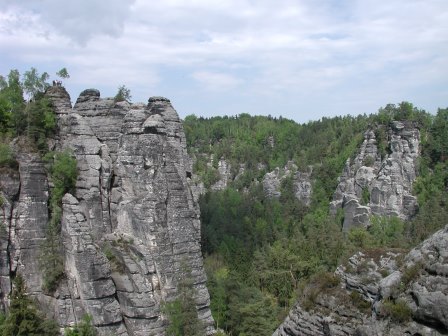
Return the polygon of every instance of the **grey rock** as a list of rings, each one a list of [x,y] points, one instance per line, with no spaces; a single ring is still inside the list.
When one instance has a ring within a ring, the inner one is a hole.
[[[218,168],[217,168],[219,176],[219,180],[213,184],[210,188],[210,189],[214,191],[223,190],[226,188],[229,182],[232,179],[231,166],[224,158],[222,158],[218,160]],[[209,166],[213,165],[214,158],[212,156],[210,162]]]
[[[387,131],[390,154],[388,153],[383,159],[378,151],[374,130],[369,130],[364,135],[364,140],[358,153],[353,162],[349,159],[340,178],[330,206],[331,213],[336,214],[338,209],[343,209],[345,215],[344,226],[345,231],[355,226],[370,226],[369,215],[396,216],[404,220],[410,219],[416,213],[418,206],[416,197],[412,195],[412,184],[416,177],[416,161],[418,157],[420,136],[419,131],[412,122],[394,122]],[[361,204],[366,193],[368,197],[366,204]]]
[[[265,195],[270,198],[279,198],[281,195],[280,189],[281,185],[281,172],[279,168],[276,168],[274,171],[267,173],[264,177],[262,182]]]
[[[54,294],[42,293],[42,272],[37,261],[48,223],[48,199],[51,186],[42,162],[34,154],[19,154],[19,174],[11,175],[0,173],[0,194],[5,200],[3,207],[8,239],[0,238],[0,284],[1,304],[7,309],[11,273],[16,272],[24,276],[29,292],[34,295],[43,309],[63,327],[75,325],[87,313],[93,316],[93,322],[100,335],[162,335],[168,323],[161,310],[162,303],[177,297],[177,283],[185,276],[190,276],[194,284],[196,305],[199,317],[207,328],[207,333],[213,333],[213,319],[209,308],[210,302],[200,248],[200,214],[197,200],[189,186],[191,182],[192,162],[187,153],[185,135],[177,113],[166,98],[152,96],[146,104],[115,103],[112,99],[102,99],[98,90],[92,89],[83,91],[72,110],[69,96],[63,87],[49,87],[46,95],[52,102],[58,117],[58,132],[52,144],[56,150],[68,149],[77,157],[78,177],[74,193],[63,197],[63,212],[61,225],[65,276]]]
[[[308,311],[304,309],[299,299],[285,320],[274,333],[275,336],[321,335],[361,335],[366,336],[389,335],[423,335],[428,336],[445,335],[448,329],[448,276],[446,271],[448,264],[448,226],[433,235],[406,255],[404,259],[404,265],[400,267],[395,260],[401,255],[392,251],[385,251],[378,255],[378,251],[371,251],[372,255],[358,253],[351,257],[346,265],[339,266],[335,273],[341,280],[341,288],[327,293],[319,293],[315,307]],[[384,300],[398,300],[406,303],[412,312],[411,319],[400,323],[392,322],[388,316],[384,316]],[[361,311],[350,303],[350,293],[357,291],[371,307],[371,312]]]
[[[288,162],[284,168],[277,168],[271,172],[266,173],[262,181],[263,188],[266,196],[270,198],[279,198],[281,195],[281,186],[282,182],[285,178],[292,177],[293,190],[295,197],[305,205],[309,205],[311,201],[312,189],[311,175],[312,169],[308,172],[303,172],[299,171],[297,166],[292,162]]]

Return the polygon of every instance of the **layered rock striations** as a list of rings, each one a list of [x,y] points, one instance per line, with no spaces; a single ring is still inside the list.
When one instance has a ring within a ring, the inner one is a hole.
[[[45,236],[48,219],[48,181],[42,162],[36,157],[19,158],[20,174],[9,178],[1,174],[2,194],[6,200],[3,208],[8,235],[1,238],[1,286],[2,304],[7,305],[11,273],[20,272],[24,277],[29,289],[48,313],[54,317],[61,326],[69,326],[79,322],[84,314],[90,314],[100,335],[163,335],[166,328],[166,318],[161,311],[162,303],[175,298],[178,294],[177,285],[180,279],[187,277],[192,281],[199,318],[211,334],[213,322],[200,249],[200,231],[199,208],[188,184],[192,165],[186,150],[186,143],[182,125],[176,112],[166,98],[152,96],[146,104],[115,103],[113,99],[101,99],[99,91],[92,89],[82,92],[72,110],[69,96],[63,87],[50,87],[46,94],[53,103],[58,119],[59,131],[53,144],[56,150],[71,150],[76,157],[79,171],[75,192],[64,196],[61,234],[65,272],[56,291],[50,294],[42,292],[42,276],[37,260],[40,245]]]
[[[344,210],[344,230],[357,226],[368,226],[370,222],[370,215],[397,216],[403,219],[408,219],[414,215],[417,209],[417,202],[416,197],[412,195],[412,184],[416,177],[416,163],[419,153],[420,133],[414,122],[394,121],[386,130],[380,127],[375,130],[368,130],[364,135],[364,141],[357,156],[352,160],[348,159],[332,201],[330,210],[334,215],[339,208]],[[383,135],[379,139],[378,135]]]
[[[335,273],[338,280],[335,286],[321,285],[318,292],[308,289],[314,295],[303,296],[296,304],[280,327],[274,332],[274,336],[300,336],[304,335],[323,336],[341,336],[352,335],[361,336],[400,335],[429,336],[446,335],[448,331],[448,226],[436,233],[406,255],[399,251],[371,251],[367,253],[359,253],[353,256],[346,265],[340,266]]]

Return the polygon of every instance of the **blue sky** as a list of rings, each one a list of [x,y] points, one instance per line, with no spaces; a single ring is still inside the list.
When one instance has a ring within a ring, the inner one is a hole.
[[[13,68],[23,72],[33,66],[52,75],[65,66],[72,77],[64,82],[74,102],[82,90],[91,87],[99,89],[103,97],[114,96],[119,86],[124,84],[130,89],[134,102],[147,100],[150,96],[161,95],[170,99],[181,117],[194,113],[199,116],[230,115],[240,114],[283,116],[301,122],[338,115],[372,113],[388,103],[396,103],[406,100],[434,114],[439,107],[448,107],[448,1],[444,0],[269,0],[170,0],[158,1],[132,0],[82,0],[72,1],[50,0],[0,0],[0,74],[5,75]]]

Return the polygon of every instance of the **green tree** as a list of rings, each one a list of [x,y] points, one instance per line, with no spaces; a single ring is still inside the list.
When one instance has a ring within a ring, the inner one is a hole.
[[[0,143],[0,167],[4,167],[17,168],[17,162],[14,157],[14,155],[9,145],[7,144]]]
[[[57,76],[61,78],[66,79],[70,78],[70,76],[66,68],[65,67],[61,69],[57,72],[56,73]]]
[[[125,101],[130,102],[131,98],[132,98],[130,89],[128,89],[125,85],[121,85],[120,87],[119,85],[118,91],[114,98],[114,101],[117,102]]]
[[[439,161],[444,161],[448,160],[448,108],[446,109],[439,109],[432,125],[430,133],[430,140],[429,147],[431,159],[435,163]]]
[[[229,314],[227,319],[226,328],[232,334],[248,336],[254,335],[267,336],[272,334],[278,324],[277,320],[278,310],[275,303],[275,299],[269,295],[264,295],[261,291],[254,287],[249,287],[236,283],[235,288],[230,290],[234,292],[229,301]]]
[[[372,216],[371,219],[372,224],[368,230],[372,237],[372,241],[375,246],[382,247],[401,247],[404,243],[404,222],[397,217],[376,216]]]
[[[50,100],[45,97],[39,97],[39,98],[28,103],[25,110],[27,117],[27,135],[35,144],[41,152],[47,152],[47,140],[52,134],[53,136],[57,124],[56,117],[51,104]]]
[[[26,128],[26,119],[24,111],[25,106],[23,98],[23,92],[22,85],[20,81],[20,73],[16,70],[11,70],[7,77],[7,81],[3,76],[0,82],[0,132],[9,132],[14,136],[19,134]]]
[[[62,199],[65,194],[74,190],[78,173],[77,168],[77,161],[69,151],[63,152],[50,152],[44,158],[47,162],[51,179],[54,185],[50,195],[50,204],[49,204],[51,216],[49,221],[45,240],[41,247],[40,263],[44,271],[44,278],[43,289],[47,292],[55,292],[60,280],[64,275],[64,267],[62,255],[62,243],[60,235],[60,223],[62,215]]]
[[[38,72],[33,66],[30,70],[25,72],[23,76],[23,87],[25,92],[29,97],[31,99],[36,99],[38,94],[43,94],[50,85],[47,81],[49,77],[48,73],[44,72],[41,76]]]
[[[38,311],[34,302],[26,293],[25,282],[21,276],[17,276],[15,279],[11,295],[11,302],[10,309],[1,327],[0,336],[55,336],[59,335],[59,327],[52,321],[46,320]]]
[[[191,273],[186,266],[182,266],[181,272],[183,275],[178,282],[177,297],[175,300],[165,303],[162,310],[168,318],[169,323],[166,332],[168,336],[201,336],[205,335],[204,327],[198,318],[194,295],[195,291],[193,285]]]
[[[81,322],[74,327],[72,328],[65,328],[64,332],[64,336],[96,336],[97,334],[96,329],[93,327],[92,322],[92,317],[88,314],[84,315]]]

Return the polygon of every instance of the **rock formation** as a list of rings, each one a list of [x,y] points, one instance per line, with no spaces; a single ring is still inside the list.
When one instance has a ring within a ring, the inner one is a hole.
[[[344,212],[344,231],[354,226],[369,226],[369,215],[397,216],[406,220],[416,213],[417,205],[417,200],[412,194],[412,184],[416,177],[416,160],[419,154],[420,133],[416,126],[411,122],[394,121],[390,127],[385,130],[380,127],[375,130],[368,130],[364,135],[364,141],[357,156],[352,160],[348,159],[332,201],[330,210],[334,215],[338,209],[342,208]],[[387,152],[380,153],[379,146],[385,150],[387,146]],[[387,138],[377,139],[377,135],[382,135]]]
[[[311,201],[312,184],[311,179],[311,172],[300,172],[295,164],[291,161],[286,164],[284,168],[276,168],[273,172],[266,173],[262,181],[264,191],[267,197],[273,198],[277,198],[281,196],[281,183],[286,178],[292,178],[292,186],[295,197],[305,205],[309,205]]]
[[[335,286],[321,285],[318,292],[308,289],[308,297],[304,296],[299,300],[281,326],[274,332],[273,336],[297,336],[301,335],[330,336],[355,335],[359,336],[400,335],[429,336],[446,335],[448,328],[448,257],[448,225],[415,248],[404,257],[400,251],[378,251],[373,250],[368,253],[359,253],[352,257],[346,265],[340,266],[335,273],[338,279]]]
[[[187,154],[185,136],[178,115],[166,98],[151,97],[147,105],[122,102],[117,103],[112,99],[101,99],[99,91],[92,89],[83,91],[72,110],[69,96],[63,87],[54,86],[49,88],[46,94],[53,104],[57,115],[59,132],[51,145],[58,150],[70,149],[77,158],[79,172],[75,193],[64,195],[61,234],[65,271],[56,291],[50,294],[42,292],[42,272],[39,267],[38,259],[41,244],[44,239],[49,215],[47,206],[51,183],[38,156],[23,153],[18,156],[19,174],[0,173],[3,219],[6,224],[6,235],[0,236],[0,277],[1,303],[6,306],[11,285],[10,276],[15,273],[22,274],[29,290],[48,314],[52,316],[62,327],[74,325],[87,313],[91,315],[100,335],[128,335],[141,336],[164,334],[167,322],[161,311],[161,304],[176,297],[178,281],[183,277],[190,277],[193,283],[198,314],[209,333],[213,333],[213,321],[209,307],[209,297],[200,248],[200,231],[199,208],[189,186],[192,164]]]
[[[222,158],[218,160],[218,165],[217,170],[219,178],[214,184],[210,186],[210,190],[216,191],[223,190],[227,188],[228,184],[232,179],[231,165],[224,159]],[[213,167],[213,161],[214,159],[212,154],[210,162],[208,167]]]
[[[305,205],[309,205],[311,201],[312,184],[311,179],[311,172],[303,172],[299,171],[297,166],[290,160],[283,169],[278,167],[272,171],[265,174],[261,181],[265,195],[270,198],[277,198],[281,196],[281,185],[283,180],[287,178],[292,178],[292,186],[295,197]],[[209,188],[213,191],[217,191],[226,189],[230,182],[238,180],[245,172],[245,165],[241,163],[237,174],[233,178],[231,164],[223,158],[218,160],[217,168],[218,180]],[[201,193],[205,193],[206,189],[198,183],[198,189]],[[266,169],[266,165],[259,163],[258,170],[261,171]],[[212,156],[208,166],[212,168],[214,158]],[[260,183],[260,181],[254,179],[253,183]]]

